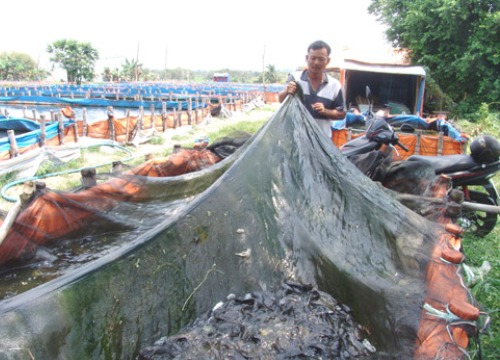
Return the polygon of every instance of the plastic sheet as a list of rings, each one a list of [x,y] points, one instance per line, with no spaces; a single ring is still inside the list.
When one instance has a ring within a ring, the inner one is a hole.
[[[321,132],[299,100],[289,96],[272,118],[232,156],[197,175],[191,174],[142,182],[147,194],[134,203],[128,203],[126,198],[104,193],[85,201],[106,201],[108,197],[121,203],[106,213],[102,226],[93,230],[91,241],[101,241],[108,236],[121,245],[89,262],[31,290],[0,302],[0,356],[17,357],[30,352],[37,358],[135,358],[140,347],[152,344],[159,336],[174,334],[185,325],[231,293],[272,290],[278,288],[284,279],[291,279],[314,286],[349,306],[356,321],[369,330],[371,343],[377,348],[377,358],[413,358],[426,290],[426,271],[435,242],[443,231],[443,227],[416,214],[389,196],[347,160]],[[89,231],[90,223],[70,238],[51,238],[51,242],[76,241],[79,245]],[[125,225],[106,235],[106,225],[113,222]],[[181,197],[190,190],[191,197],[180,201]],[[244,251],[250,256],[237,256]]]

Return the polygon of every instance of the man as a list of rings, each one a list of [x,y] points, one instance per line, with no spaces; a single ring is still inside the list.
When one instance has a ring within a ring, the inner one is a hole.
[[[306,56],[307,68],[306,70],[289,74],[285,88],[279,94],[279,101],[282,103],[288,94],[295,94],[297,90],[297,84],[301,85],[304,95],[304,104],[318,124],[325,135],[331,138],[331,120],[335,120],[344,119],[346,114],[344,98],[340,82],[326,73],[325,70],[330,61],[331,47],[323,41],[314,41],[308,48],[308,52]]]

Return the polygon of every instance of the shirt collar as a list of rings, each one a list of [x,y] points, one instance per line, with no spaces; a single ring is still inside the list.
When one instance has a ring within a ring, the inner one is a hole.
[[[304,70],[301,76],[301,80],[306,81],[308,81],[308,77],[307,76],[308,70]],[[322,83],[328,83],[328,77],[326,73],[324,71],[323,74],[323,78]]]

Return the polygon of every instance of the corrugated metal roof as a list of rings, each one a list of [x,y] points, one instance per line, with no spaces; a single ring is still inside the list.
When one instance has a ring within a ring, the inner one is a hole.
[[[422,66],[414,65],[406,65],[384,64],[368,63],[349,59],[345,59],[342,65],[338,65],[342,68],[348,70],[352,70],[384,73],[401,74],[426,76],[425,70]]]

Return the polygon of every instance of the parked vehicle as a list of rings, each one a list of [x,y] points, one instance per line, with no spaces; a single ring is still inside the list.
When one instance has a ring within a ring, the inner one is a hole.
[[[468,155],[428,156],[414,155],[409,157],[407,161],[414,162],[422,162],[432,167],[436,174],[445,174],[450,177],[454,188],[460,188],[463,192],[465,201],[488,205],[498,206],[500,201],[498,192],[492,180],[494,176],[500,169],[500,144],[494,137],[487,135],[481,135],[472,141],[470,148],[472,154]],[[491,232],[496,225],[498,214],[491,212],[475,211],[464,209],[459,219],[461,226],[466,229],[470,229],[480,236],[484,236]]]
[[[412,184],[401,185],[401,181],[419,183],[417,177],[430,171],[432,176],[444,174],[451,179],[452,187],[461,190],[464,196],[464,201],[491,206],[498,206],[500,202],[498,192],[491,179],[500,169],[500,143],[493,137],[489,135],[482,135],[472,141],[470,146],[471,154],[460,154],[437,156],[412,155],[406,160],[394,165],[393,155],[397,145],[405,151],[409,150],[400,141],[392,126],[382,116],[378,116],[372,112],[370,91],[367,87],[366,93],[370,104],[368,115],[366,133],[344,144],[340,149],[356,166],[374,181],[379,181],[385,185],[397,182],[400,190],[405,185],[408,189]],[[457,220],[464,229],[472,231],[477,235],[483,237],[492,231],[496,224],[498,216],[496,212],[479,210],[463,209]],[[406,176],[396,175],[396,171],[407,171]],[[413,188],[419,187],[415,184]]]

